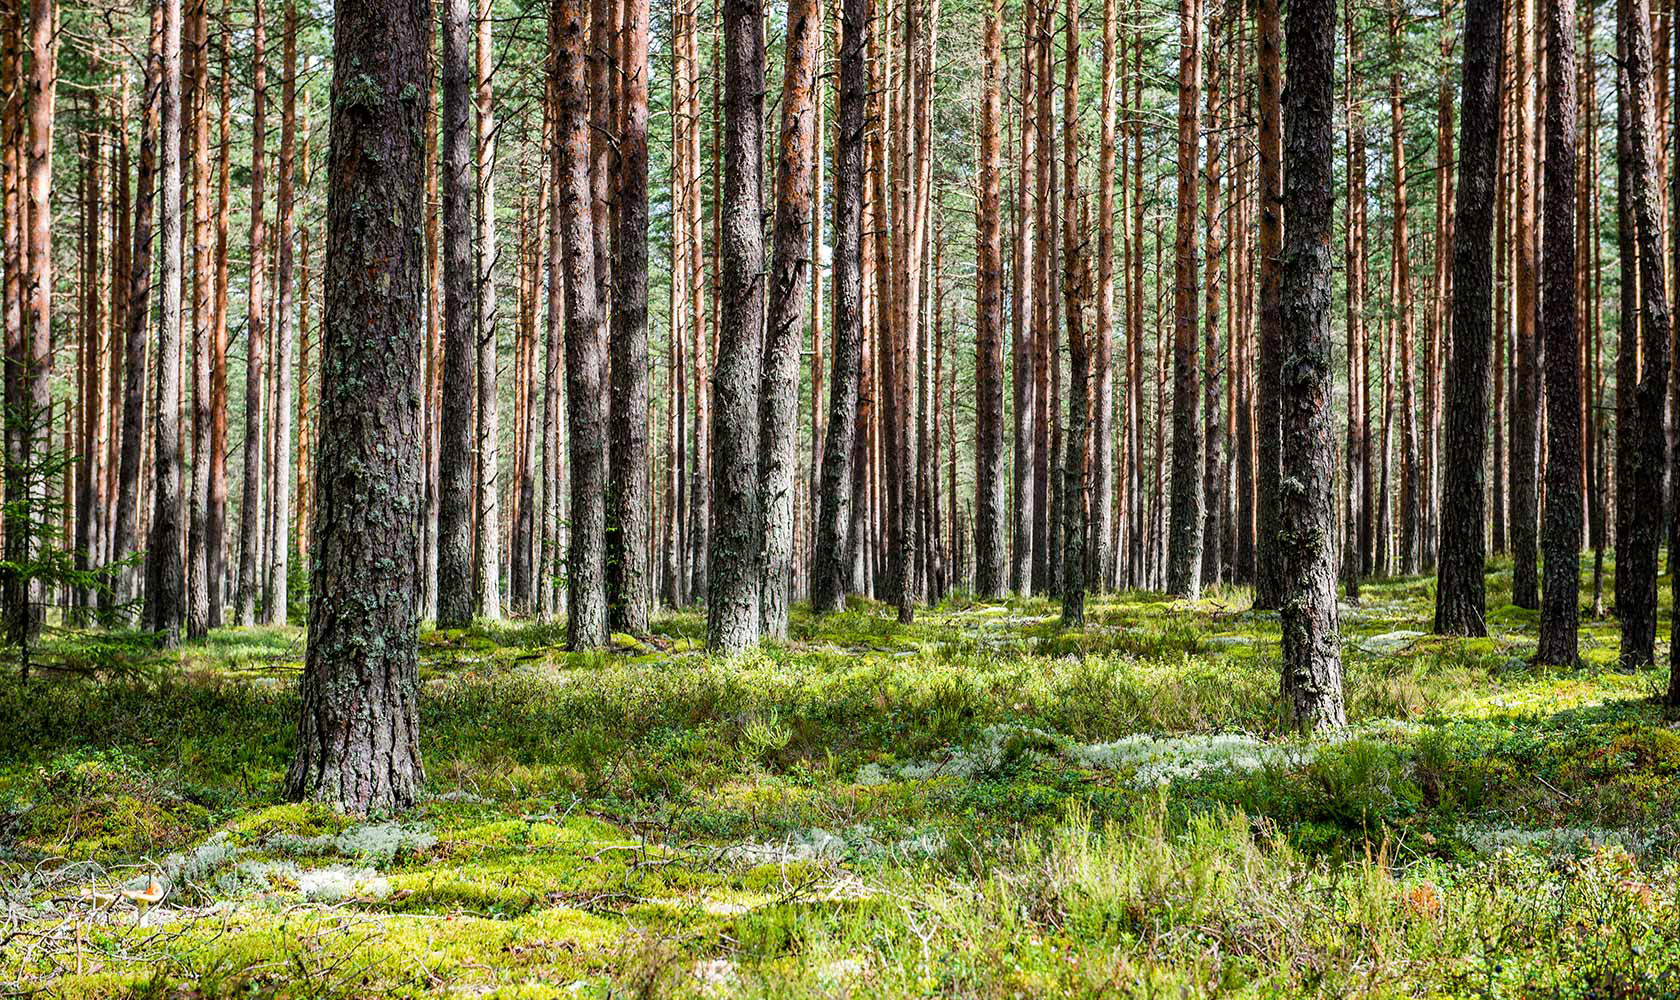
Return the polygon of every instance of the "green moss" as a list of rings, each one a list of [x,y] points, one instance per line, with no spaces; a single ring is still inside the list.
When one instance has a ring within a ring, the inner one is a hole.
[[[567,654],[562,622],[499,622],[422,635],[421,735],[431,795],[404,823],[425,847],[357,855],[333,840],[356,825],[329,810],[277,801],[295,727],[299,629],[230,629],[169,655],[132,636],[71,633],[63,649],[98,667],[44,683],[0,687],[0,853],[4,881],[25,885],[49,854],[127,866],[217,840],[235,851],[138,925],[127,906],[86,923],[82,974],[67,951],[0,946],[0,980],[71,996],[298,996],[1321,995],[1422,996],[1629,995],[1628,967],[1650,984],[1680,977],[1674,886],[1680,883],[1680,739],[1653,700],[1665,671],[1619,672],[1614,621],[1586,621],[1579,668],[1534,668],[1534,615],[1509,608],[1508,564],[1489,573],[1491,636],[1472,640],[1427,636],[1432,580],[1366,581],[1360,606],[1344,608],[1346,695],[1354,733],[1340,740],[1296,741],[1277,717],[1277,615],[1247,611],[1248,591],[1219,588],[1193,604],[1146,593],[1092,596],[1085,630],[1064,631],[1044,597],[983,603],[959,594],[906,626],[870,600],[822,618],[796,606],[789,641],[726,660],[703,653],[704,617],[690,609],[656,619],[649,635],[601,653]],[[1138,762],[1115,764],[1093,748],[1142,735],[1175,750],[1140,782]],[[67,866],[55,885],[29,880],[28,899],[75,900],[118,879]],[[299,881],[353,868],[362,889],[331,907],[304,899]],[[1260,762],[1197,756],[1233,738]],[[37,911],[31,931],[50,931],[65,914]],[[190,920],[172,906],[190,902],[215,914]]]

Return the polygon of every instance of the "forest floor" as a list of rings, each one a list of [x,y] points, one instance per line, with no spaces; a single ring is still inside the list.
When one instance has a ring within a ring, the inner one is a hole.
[[[1337,739],[1291,739],[1277,717],[1277,616],[1249,612],[1247,592],[1218,590],[1194,606],[1140,593],[1093,599],[1087,631],[1062,632],[1049,601],[951,602],[900,628],[886,608],[865,604],[819,622],[797,611],[791,641],[730,661],[700,651],[703,620],[692,612],[661,617],[651,639],[602,656],[564,653],[562,627],[513,624],[422,636],[422,738],[429,798],[410,815],[360,823],[278,798],[293,739],[301,630],[233,629],[167,657],[122,634],[82,633],[54,639],[47,678],[0,689],[0,996],[829,996],[1680,997],[1680,732],[1655,703],[1665,672],[1620,673],[1614,620],[1586,621],[1579,669],[1534,669],[1535,614],[1511,608],[1509,564],[1489,573],[1491,639],[1429,637],[1432,579],[1366,585],[1361,606],[1342,606],[1350,731]],[[167,895],[143,913],[118,891],[156,878]]]

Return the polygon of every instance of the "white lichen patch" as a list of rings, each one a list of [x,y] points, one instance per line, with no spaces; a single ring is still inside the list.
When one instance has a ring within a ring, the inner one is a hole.
[[[1562,852],[1611,846],[1620,847],[1637,855],[1649,844],[1649,838],[1632,829],[1585,827],[1559,827],[1551,829],[1528,829],[1502,826],[1464,825],[1458,829],[1459,836],[1474,849],[1483,854],[1495,854],[1510,851]]]
[[[1361,651],[1372,654],[1388,654],[1401,651],[1426,634],[1422,632],[1411,630],[1397,630],[1369,637],[1359,643],[1358,647]]]
[[[1246,733],[1166,737],[1138,734],[1110,742],[1074,747],[1070,754],[1074,761],[1085,766],[1105,770],[1132,770],[1131,785],[1140,789],[1163,787],[1175,782],[1217,775],[1254,773],[1270,767],[1280,768],[1296,766],[1305,760],[1307,752],[1298,747],[1273,745]]]
[[[297,879],[299,891],[306,900],[317,902],[337,902],[351,898],[363,898],[382,899],[390,894],[391,886],[388,880],[372,868],[351,868],[340,865],[300,872]]]

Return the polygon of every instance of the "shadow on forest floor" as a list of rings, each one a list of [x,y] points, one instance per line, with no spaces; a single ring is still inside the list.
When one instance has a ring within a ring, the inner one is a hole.
[[[1657,706],[1663,671],[1619,672],[1614,620],[1584,620],[1579,668],[1533,668],[1534,615],[1509,607],[1509,566],[1489,572],[1490,638],[1464,641],[1427,635],[1434,583],[1425,577],[1366,584],[1359,606],[1342,606],[1350,731],[1331,740],[1290,737],[1277,718],[1277,616],[1249,611],[1246,591],[1218,588],[1193,606],[1144,592],[1093,598],[1086,630],[1063,631],[1048,600],[949,601],[902,627],[868,601],[819,621],[798,609],[790,641],[730,660],[705,655],[699,614],[667,614],[644,641],[619,636],[609,654],[567,654],[558,624],[517,622],[422,634],[422,742],[429,798],[410,814],[362,823],[278,799],[293,737],[304,632],[295,628],[228,629],[167,656],[132,634],[71,633],[50,645],[66,668],[0,694],[0,984],[63,995],[942,996],[1286,995],[1680,996],[1680,733]],[[143,913],[119,891],[157,878],[165,898]]]

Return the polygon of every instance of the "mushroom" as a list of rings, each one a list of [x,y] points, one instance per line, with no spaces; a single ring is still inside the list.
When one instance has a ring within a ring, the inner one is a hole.
[[[155,875],[149,878],[148,883],[144,889],[125,888],[121,890],[121,895],[135,904],[139,912],[140,919],[143,923],[148,908],[162,900],[165,894],[164,887]]]

